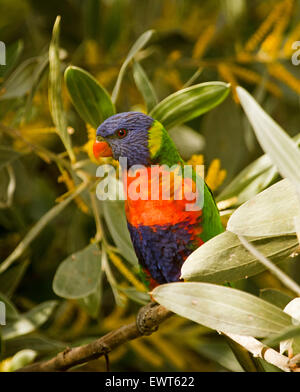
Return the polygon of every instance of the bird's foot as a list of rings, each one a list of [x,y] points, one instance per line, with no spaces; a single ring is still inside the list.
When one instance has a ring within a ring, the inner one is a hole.
[[[136,320],[136,324],[139,331],[142,335],[150,335],[154,332],[158,330],[158,325],[153,325],[153,320],[151,316],[153,313],[153,309],[158,306],[159,306],[159,304],[155,302],[150,302],[150,303],[141,308],[139,312],[138,313]]]

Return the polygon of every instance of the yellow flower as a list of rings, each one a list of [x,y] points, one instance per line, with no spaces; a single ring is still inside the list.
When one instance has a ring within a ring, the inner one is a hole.
[[[219,188],[224,181],[226,177],[226,171],[225,169],[221,169],[221,163],[219,159],[214,159],[211,163],[208,169],[207,176],[206,174],[205,180],[207,184],[210,188],[213,192],[214,191]]]
[[[225,169],[221,169],[221,164],[219,159],[214,159],[209,166],[207,174],[205,178],[205,181],[212,191],[214,191],[219,188],[224,181],[226,177],[226,171]],[[204,158],[202,154],[199,155],[195,154],[187,161],[187,164],[192,165],[195,169],[195,166],[200,165],[204,165]]]

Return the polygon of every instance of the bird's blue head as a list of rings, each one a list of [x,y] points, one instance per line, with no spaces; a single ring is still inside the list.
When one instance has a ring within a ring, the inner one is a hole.
[[[121,157],[126,157],[128,168],[129,168],[133,165],[150,165],[150,155],[148,141],[148,132],[154,122],[152,118],[140,112],[124,112],[112,116],[107,119],[98,127],[96,135],[97,135],[96,141],[94,144],[94,154],[97,158],[101,156],[111,156],[117,160]]]

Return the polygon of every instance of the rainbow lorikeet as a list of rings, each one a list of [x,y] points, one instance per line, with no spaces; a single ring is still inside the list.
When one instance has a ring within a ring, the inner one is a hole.
[[[122,164],[122,158],[127,158],[127,167],[122,167],[123,177],[123,182],[127,184],[126,192],[125,209],[128,227],[132,241],[138,260],[144,271],[152,288],[156,285],[180,280],[180,273],[183,262],[191,253],[205,242],[223,231],[219,213],[212,194],[202,178],[200,189],[194,172],[188,176],[179,176],[178,167],[183,169],[184,163],[174,143],[161,123],[142,113],[136,112],[128,112],[114,115],[104,121],[97,129],[97,137],[93,147],[95,158],[111,156]],[[172,167],[177,164],[177,172],[170,177],[171,181],[165,183],[161,176],[158,183],[159,189],[153,189],[154,180],[151,176],[152,171],[159,176],[168,171],[167,167]],[[139,198],[134,195],[130,194],[130,186],[135,178],[130,171],[136,165],[140,165],[139,176],[139,185],[142,189]],[[186,208],[190,203],[195,202],[189,195],[195,195],[202,188],[202,208]],[[164,184],[169,188],[169,198],[164,194],[162,189]],[[143,197],[150,190],[156,193],[156,197]],[[180,199],[177,194],[185,187],[184,196]]]

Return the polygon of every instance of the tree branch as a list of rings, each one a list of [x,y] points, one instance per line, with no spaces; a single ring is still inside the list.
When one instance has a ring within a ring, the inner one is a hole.
[[[161,323],[174,314],[161,305],[153,302],[141,308],[138,314],[135,322],[121,327],[109,333],[89,344],[73,348],[67,348],[53,358],[49,360],[32,364],[17,370],[19,372],[46,372],[65,371],[77,365],[105,356],[115,348],[131,340],[144,336],[150,335],[156,331]],[[226,333],[222,333],[243,347],[255,357],[259,357],[281,369],[286,372],[294,371],[292,360],[269,347],[252,337]]]
[[[150,303],[139,310],[136,322],[123,326],[116,330],[110,332],[92,343],[77,347],[71,349],[67,348],[62,352],[58,354],[53,358],[47,361],[34,363],[34,364],[18,369],[19,372],[44,372],[65,371],[77,365],[82,364],[108,354],[110,352],[115,348],[130,340],[132,340],[145,335],[150,335],[157,330],[159,325],[173,314],[162,306],[154,303]]]

